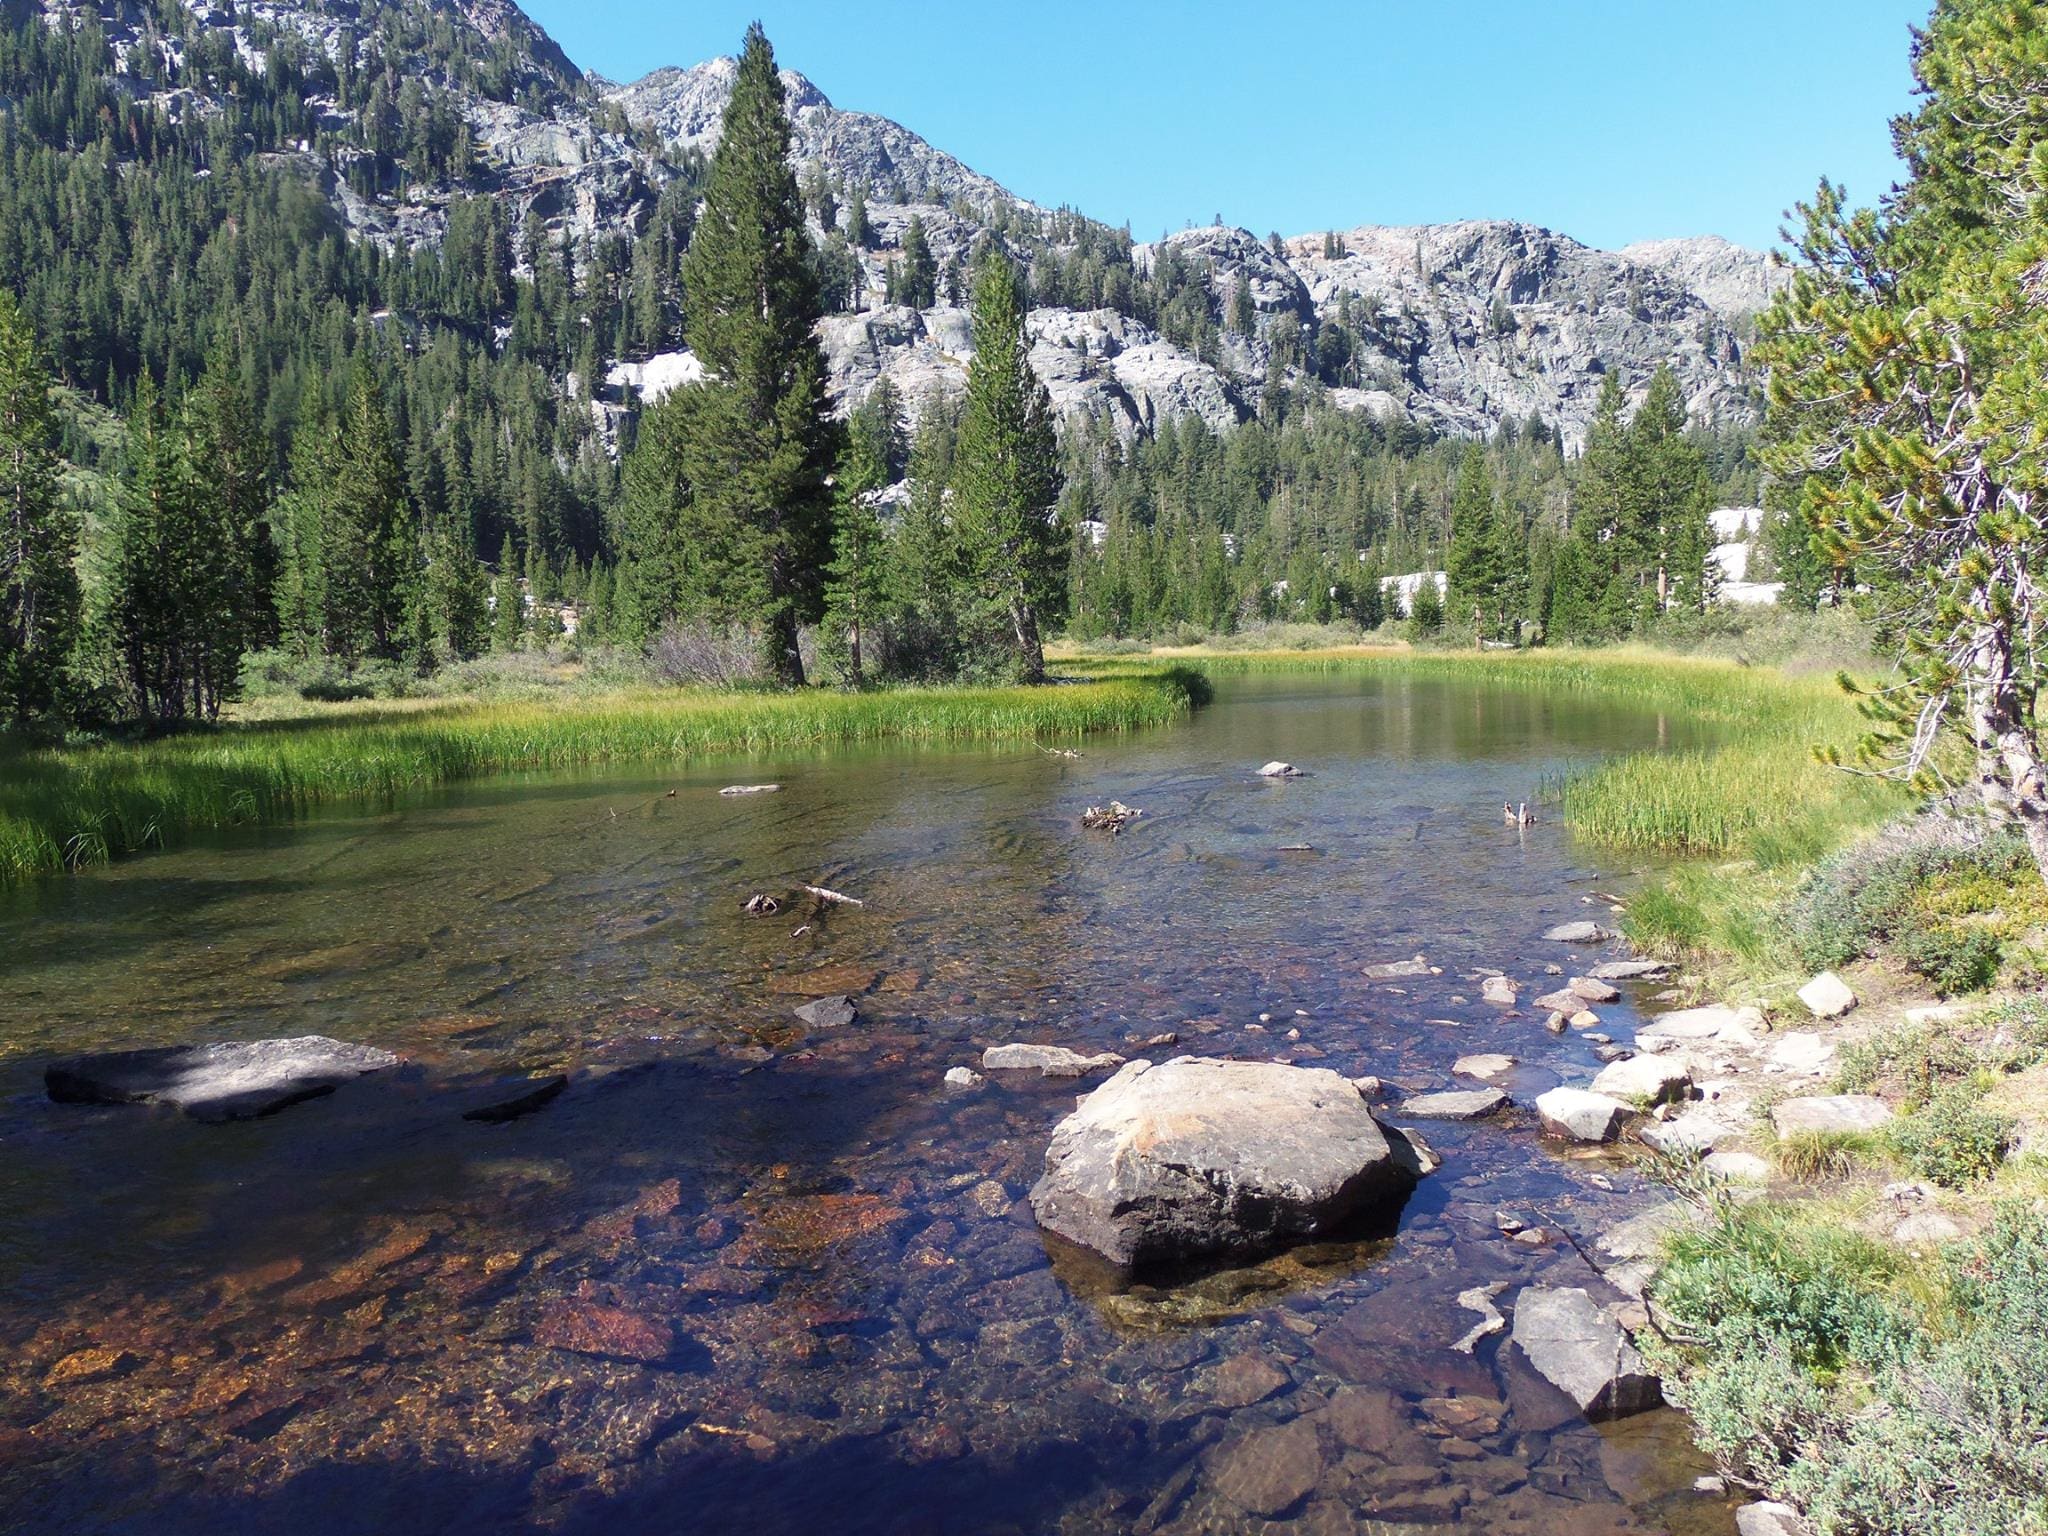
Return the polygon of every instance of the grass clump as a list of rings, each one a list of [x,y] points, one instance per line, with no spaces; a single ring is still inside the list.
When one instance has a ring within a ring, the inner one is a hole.
[[[0,747],[0,886],[99,863],[203,829],[286,820],[324,801],[384,799],[425,786],[500,772],[547,771],[594,764],[683,760],[706,755],[798,751],[893,740],[937,742],[1061,739],[1168,723],[1185,715],[1203,693],[1206,681],[1181,669],[1153,667],[1057,688],[909,688],[867,695],[808,690],[789,694],[640,690],[539,702],[413,702],[376,706],[344,705],[317,717],[196,731],[139,743],[40,749]]]
[[[1860,1237],[1829,1210],[1760,1205],[1726,1208],[1710,1229],[1676,1235],[1652,1294],[1668,1321],[1664,1337],[1649,1347],[1672,1395],[1691,1413],[1702,1444],[1744,1483],[1803,1508],[1821,1532],[1879,1536],[1972,1536],[2048,1532],[2048,1312],[2039,1302],[2048,1286],[2048,1215],[2014,1203],[1979,1243],[1951,1245],[1934,1271],[1919,1275],[1900,1252]]]
[[[1875,1137],[1860,1132],[1801,1130],[1779,1138],[1773,1146],[1773,1160],[1781,1173],[1799,1182],[1816,1183],[1843,1179],[1880,1158],[1884,1149]]]

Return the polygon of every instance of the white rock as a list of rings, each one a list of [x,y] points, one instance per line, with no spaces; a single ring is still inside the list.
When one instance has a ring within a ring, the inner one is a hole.
[[[1535,1106],[1546,1133],[1584,1142],[1604,1143],[1613,1139],[1633,1113],[1628,1105],[1616,1099],[1580,1088],[1557,1087],[1536,1098]]]
[[[1736,1128],[1719,1118],[1695,1109],[1666,1122],[1645,1126],[1641,1134],[1643,1142],[1655,1150],[1669,1154],[1699,1155],[1711,1152],[1718,1142],[1731,1139],[1737,1134]]]
[[[1790,1505],[1773,1501],[1763,1501],[1747,1505],[1737,1511],[1737,1536],[1809,1536],[1810,1528]]]
[[[944,1073],[944,1081],[949,1087],[970,1088],[981,1086],[985,1081],[982,1075],[965,1066],[955,1066]]]
[[[1482,981],[1481,994],[1484,1001],[1494,1005],[1512,1007],[1518,1000],[1518,993],[1514,983],[1504,976],[1488,976]]]
[[[1559,924],[1546,931],[1542,937],[1548,941],[1577,944],[1605,942],[1613,937],[1612,932],[1589,920],[1580,920]]]
[[[1032,1044],[1013,1043],[989,1048],[984,1051],[982,1063],[984,1070],[1008,1070],[1035,1071],[1046,1077],[1078,1077],[1093,1071],[1122,1066],[1124,1058],[1113,1053],[1085,1055],[1063,1047]]]
[[[1813,1015],[1819,1018],[1830,1019],[1846,1014],[1857,1006],[1857,998],[1853,991],[1832,971],[1823,971],[1798,991],[1798,997]]]
[[[1773,1038],[1765,1053],[1767,1062],[1785,1070],[1807,1075],[1819,1075],[1836,1056],[1835,1044],[1810,1031],[1791,1031]]]
[[[1691,1074],[1683,1062],[1652,1055],[1641,1055],[1608,1064],[1594,1079],[1590,1091],[1644,1107],[1684,1098],[1691,1085]]]
[[[1292,764],[1281,760],[1274,760],[1268,762],[1257,770],[1259,776],[1269,778],[1285,778],[1301,776],[1302,771]]]
[[[1454,1074],[1488,1080],[1506,1076],[1517,1064],[1516,1058],[1503,1054],[1482,1053],[1463,1056],[1455,1061],[1452,1069]]]

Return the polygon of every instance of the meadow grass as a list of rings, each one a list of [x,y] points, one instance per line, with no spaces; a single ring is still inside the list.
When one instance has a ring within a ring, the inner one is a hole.
[[[324,801],[380,799],[433,784],[502,772],[541,771],[610,763],[677,761],[708,755],[807,750],[888,741],[1072,740],[1086,734],[1167,724],[1185,715],[1203,693],[1203,679],[1183,669],[1157,665],[1063,686],[905,689],[859,695],[816,690],[785,694],[639,689],[602,697],[555,701],[345,707],[292,720],[227,726],[140,742],[48,749],[0,748],[0,886],[96,864],[140,849],[170,845],[192,831],[287,820]]]

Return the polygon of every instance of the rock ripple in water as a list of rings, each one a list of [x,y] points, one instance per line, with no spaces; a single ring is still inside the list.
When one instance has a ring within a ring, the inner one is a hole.
[[[197,1119],[210,1122],[254,1118],[332,1091],[344,1082],[397,1065],[402,1059],[389,1051],[315,1035],[287,1039],[205,1043],[78,1056],[49,1064],[45,1072],[46,1092],[57,1102],[93,1104],[169,1104]]]

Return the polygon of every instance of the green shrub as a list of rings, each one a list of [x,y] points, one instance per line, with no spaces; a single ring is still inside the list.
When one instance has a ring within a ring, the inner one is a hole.
[[[1774,1159],[1781,1172],[1796,1181],[1809,1183],[1846,1177],[1861,1164],[1869,1162],[1878,1149],[1870,1136],[1856,1132],[1807,1130],[1795,1132],[1780,1139],[1773,1148]]]
[[[1939,1091],[1923,1108],[1892,1123],[1886,1137],[1902,1162],[1917,1176],[1945,1186],[1959,1188],[1994,1173],[2012,1144],[2016,1129],[2012,1120],[1986,1109],[1970,1086],[1958,1084]]]
[[[1946,997],[1986,990],[1998,976],[2004,949],[1997,936],[1981,928],[1939,923],[1900,934],[1892,946],[1902,960],[1933,983],[1939,995]]]

